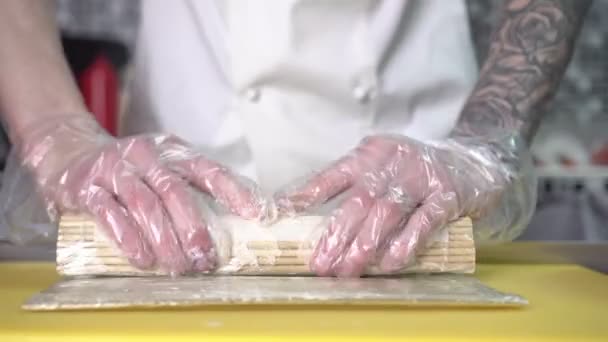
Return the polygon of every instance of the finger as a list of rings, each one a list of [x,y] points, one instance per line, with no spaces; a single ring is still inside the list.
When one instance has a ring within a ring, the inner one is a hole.
[[[392,272],[398,271],[413,263],[417,252],[419,249],[426,246],[432,233],[446,225],[450,220],[454,219],[455,200],[450,195],[448,199],[439,195],[434,198],[431,198],[418,208],[414,212],[409,218],[402,232],[390,241],[380,261],[380,268],[385,271]]]
[[[327,168],[316,174],[305,182],[304,185],[285,191],[280,192],[274,196],[280,213],[297,213],[308,209],[311,207],[322,204],[349,188],[353,183],[354,177],[352,169],[349,165],[352,161],[352,156],[340,160]]]
[[[368,265],[375,260],[378,249],[385,245],[386,239],[392,236],[395,230],[403,225],[408,216],[413,210],[413,206],[405,206],[401,203],[395,202],[387,197],[385,197],[375,202],[367,217],[361,226],[361,229],[351,245],[346,252],[340,263],[336,265],[336,272],[338,276],[351,277],[360,276]]]
[[[198,156],[188,160],[177,160],[171,161],[177,172],[198,188],[212,196],[217,202],[235,214],[247,219],[257,219],[266,217],[268,208],[267,204],[255,186],[247,186],[242,182],[235,175],[222,165],[208,159]]]
[[[120,160],[112,166],[112,170],[101,173],[100,177],[95,180],[97,184],[111,191],[127,209],[130,215],[140,228],[155,253],[159,266],[173,274],[181,274],[188,270],[188,262],[182,251],[179,239],[161,201],[140,177],[133,174],[133,166],[127,167],[125,160]]]
[[[220,204],[235,214],[248,219],[265,218],[273,213],[268,205],[256,187],[235,175],[224,166],[218,163],[205,158],[195,151],[183,140],[173,135],[167,135],[154,138],[154,143],[158,148],[162,160],[173,170],[186,179],[200,190],[210,195]]]
[[[386,139],[371,137],[363,140],[361,144],[347,156],[342,158],[324,170],[318,173],[302,185],[289,190],[278,193],[275,197],[280,213],[298,213],[317,205],[323,204],[351,187],[355,182],[362,181],[369,191],[380,192],[385,183],[385,177],[383,165],[388,161],[397,150],[398,146]]]
[[[339,259],[355,237],[361,224],[365,219],[374,201],[364,189],[354,191],[353,195],[343,202],[339,208],[335,210],[330,219],[328,228],[324,231],[315,248],[311,257],[311,269],[319,275],[326,276],[334,274],[334,266],[341,261]]]
[[[154,265],[155,261],[154,255],[144,236],[138,228],[136,223],[131,220],[127,214],[124,208],[119,205],[111,194],[102,188],[94,186],[88,193],[84,204],[88,212],[92,214],[106,235],[120,250],[132,265],[140,269],[149,269]]]
[[[190,260],[193,270],[198,271],[206,271],[214,268],[216,264],[217,260],[213,242],[208,231],[208,227],[204,219],[200,209],[196,202],[194,195],[188,188],[188,184],[181,178],[162,168],[158,168],[153,171],[148,173],[145,178],[146,182],[160,198],[169,215],[174,228],[180,240],[183,251]]]
[[[152,145],[144,141],[134,144],[125,156],[136,168],[148,185],[160,199],[169,216],[180,241],[183,251],[188,258],[194,271],[206,271],[215,267],[217,260],[212,239],[209,234],[206,224],[195,197],[184,180],[159,163],[158,156]]]

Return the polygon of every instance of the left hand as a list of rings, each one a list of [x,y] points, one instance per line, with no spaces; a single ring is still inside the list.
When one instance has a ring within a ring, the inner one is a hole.
[[[311,269],[320,276],[360,276],[371,263],[378,265],[383,271],[395,272],[411,264],[418,249],[424,247],[431,233],[462,216],[474,216],[485,207],[492,204],[504,188],[505,182],[497,171],[501,166],[480,162],[462,146],[455,148],[450,145],[432,146],[406,137],[374,136],[365,139],[349,154],[309,179],[303,185],[275,195],[281,212],[301,212],[313,206],[320,205],[348,190],[345,199],[331,215],[328,225],[315,248],[311,260]]]

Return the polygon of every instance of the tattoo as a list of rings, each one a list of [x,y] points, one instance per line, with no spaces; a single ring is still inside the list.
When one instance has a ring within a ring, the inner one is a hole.
[[[528,142],[532,138],[548,102],[554,94],[570,59],[574,43],[585,14],[590,4],[591,0],[508,0],[505,6],[501,23],[493,34],[488,56],[481,70],[479,79],[470,97],[464,107],[454,135],[490,135],[506,131],[520,133]]]

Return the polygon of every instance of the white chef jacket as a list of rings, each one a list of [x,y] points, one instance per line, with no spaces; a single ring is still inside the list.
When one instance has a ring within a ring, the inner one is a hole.
[[[388,0],[143,0],[142,20],[134,65],[134,78],[130,88],[130,103],[121,123],[121,134],[152,132],[173,133],[191,142],[210,157],[257,181],[263,189],[269,192],[308,175],[349,151],[366,135],[387,133],[405,135],[424,140],[444,137],[451,131],[476,78],[477,67],[473,52],[464,0],[426,0],[422,1]]]

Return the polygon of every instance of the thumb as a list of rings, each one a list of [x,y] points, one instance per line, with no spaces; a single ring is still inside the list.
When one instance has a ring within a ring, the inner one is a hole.
[[[350,169],[346,165],[346,160],[343,159],[326,168],[301,182],[297,182],[289,185],[280,190],[273,196],[279,212],[285,215],[296,214],[315,206],[321,205],[350,187],[353,183],[353,175]]]

